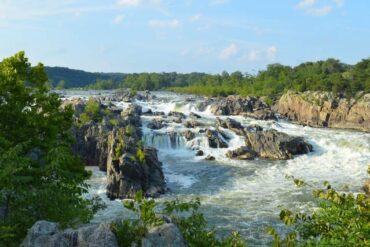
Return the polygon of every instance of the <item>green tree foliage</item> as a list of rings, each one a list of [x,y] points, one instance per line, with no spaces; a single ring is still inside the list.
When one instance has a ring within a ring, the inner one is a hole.
[[[60,80],[56,87],[56,89],[61,90],[61,89],[65,89],[65,81],[64,80]]]
[[[283,222],[293,228],[294,230],[283,237],[278,234],[276,230],[270,227],[268,231],[272,236],[274,240],[274,246],[336,246],[340,247],[363,246],[370,246],[370,198],[362,193],[355,194],[349,193],[341,193],[332,188],[328,182],[324,182],[324,189],[314,189],[313,196],[319,201],[318,209],[311,213],[296,213],[286,209],[281,211],[280,217]],[[295,184],[300,187],[303,186],[311,186],[298,179],[294,179]],[[370,166],[368,171],[370,174]]]
[[[91,84],[85,87],[86,89],[95,90],[106,90],[115,89],[119,87],[119,83],[116,82],[112,80],[103,80],[99,79],[93,84]]]
[[[80,114],[79,119],[79,124],[82,125],[83,125],[90,121],[100,122],[102,119],[102,115],[100,111],[100,104],[95,98],[91,97],[90,97],[86,103],[86,105],[84,111]]]
[[[199,199],[188,202],[181,202],[177,200],[165,202],[164,206],[160,214],[156,214],[157,203],[152,199],[144,199],[142,192],[138,192],[135,196],[135,200],[128,200],[124,201],[124,207],[134,212],[137,217],[133,220],[127,219],[118,224],[113,224],[112,229],[118,239],[119,245],[123,247],[130,246],[134,243],[140,246],[141,244],[141,240],[146,234],[151,227],[162,225],[164,223],[163,216],[171,217],[174,222],[178,226],[186,241],[190,247],[206,246],[215,247],[243,247],[247,245],[240,239],[240,235],[236,232],[234,232],[228,237],[224,239],[218,239],[214,230],[207,229],[207,223],[203,215],[198,211],[201,205]]]
[[[92,202],[83,198],[82,194],[87,192],[88,186],[84,181],[91,175],[84,168],[83,164],[77,156],[72,155],[70,147],[72,142],[69,132],[72,124],[72,118],[73,112],[71,106],[61,110],[61,102],[57,95],[48,92],[47,78],[42,64],[32,67],[25,56],[24,52],[20,52],[0,62],[0,200],[0,208],[5,212],[0,222],[0,244],[7,246],[16,245],[25,234],[27,229],[36,221],[40,219],[60,222],[63,227],[87,221],[93,216]]]
[[[125,74],[121,73],[95,73],[72,69],[60,67],[47,67],[46,65],[45,70],[49,78],[49,82],[52,82],[54,87],[56,87],[58,82],[64,79],[65,83],[65,88],[82,88],[95,83],[100,80],[107,81],[112,81],[115,83],[119,83],[124,79]]]
[[[316,91],[331,91],[335,93],[347,94],[349,97],[360,91],[370,92],[370,59],[365,59],[353,66],[342,63],[338,60],[333,59],[329,59],[325,61],[311,62],[303,63],[295,67],[286,66],[279,64],[272,64],[268,65],[266,70],[259,71],[257,75],[244,74],[238,71],[231,73],[224,72],[220,75],[214,75],[199,73],[184,74],[170,73],[144,73],[127,75],[124,80],[121,86],[131,88],[138,90],[155,90],[167,88],[177,92],[200,94],[210,96],[224,96],[232,94],[266,96],[272,96],[281,94],[287,90],[293,90],[302,92],[307,90]]]

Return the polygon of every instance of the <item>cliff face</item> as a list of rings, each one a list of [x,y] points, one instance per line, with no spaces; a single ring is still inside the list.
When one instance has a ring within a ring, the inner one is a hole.
[[[345,99],[334,97],[331,93],[321,92],[312,92],[298,93],[288,92],[282,96],[273,109],[283,117],[285,117],[294,122],[315,127],[325,127],[351,129],[359,130],[367,132],[370,132],[370,94],[363,95],[356,100],[352,99],[349,101]]]

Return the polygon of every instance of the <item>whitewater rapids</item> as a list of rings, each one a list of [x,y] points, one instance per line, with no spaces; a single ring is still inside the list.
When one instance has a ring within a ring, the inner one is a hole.
[[[162,163],[168,189],[168,192],[156,200],[161,201],[179,198],[184,200],[200,197],[202,204],[202,210],[211,226],[217,229],[221,236],[233,229],[238,230],[250,246],[266,246],[271,240],[265,232],[266,226],[272,225],[278,228],[282,225],[278,217],[281,208],[288,208],[297,211],[304,210],[314,207],[310,189],[296,188],[292,182],[285,177],[290,175],[320,187],[323,181],[328,181],[340,191],[360,192],[363,183],[367,177],[367,167],[370,163],[370,134],[346,130],[329,129],[305,127],[282,121],[260,121],[238,116],[229,116],[245,125],[252,124],[257,124],[267,129],[274,129],[295,136],[303,136],[314,147],[314,152],[305,155],[295,156],[293,160],[283,161],[256,160],[248,161],[239,161],[226,158],[225,153],[243,145],[244,139],[227,130],[229,149],[213,149],[208,147],[206,139],[198,135],[194,140],[187,142],[181,135],[171,139],[168,134],[170,131],[181,132],[187,129],[181,124],[172,123],[163,129],[157,130],[147,129],[146,124],[154,117],[148,116],[143,116],[143,139],[146,145],[153,146],[159,150],[159,158]],[[216,116],[211,113],[209,107],[203,111],[199,111],[197,105],[204,99],[200,97],[159,92],[153,94],[158,97],[149,102],[139,101],[135,102],[142,106],[144,112],[150,108],[153,112],[161,111],[167,114],[171,111],[178,111],[187,115],[191,112],[198,113],[202,118],[198,120],[208,126],[214,126]],[[127,216],[128,211],[124,210],[119,200],[111,201],[105,197],[106,174],[95,168],[88,168],[93,171],[93,175],[89,182],[91,186],[89,194],[101,196],[108,206],[105,210],[98,212],[93,220],[98,222],[111,220],[119,216]],[[90,95],[107,94],[112,92],[96,92],[66,91],[64,97],[86,97]],[[196,157],[193,148],[198,148],[215,157],[217,161],[203,161],[204,157]],[[115,102],[117,106],[126,107],[127,103]]]

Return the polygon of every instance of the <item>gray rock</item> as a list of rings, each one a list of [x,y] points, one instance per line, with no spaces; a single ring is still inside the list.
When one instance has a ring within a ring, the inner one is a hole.
[[[312,146],[308,143],[301,137],[296,137],[290,136],[284,133],[273,130],[269,130],[265,131],[248,132],[246,135],[246,146],[250,149],[257,153],[259,157],[271,159],[282,160],[290,159],[294,155],[300,154],[304,154],[312,151]]]
[[[210,161],[214,161],[215,159],[215,157],[210,155],[209,155],[205,157],[205,160]]]
[[[218,131],[214,130],[207,129],[205,133],[209,143],[209,146],[212,148],[227,148],[228,146],[228,144],[222,139],[224,139],[223,137]]]
[[[21,247],[93,247],[118,247],[117,239],[114,234],[110,229],[109,224],[93,224],[86,226],[84,226],[76,230],[72,229],[67,229],[63,231],[59,229],[57,224],[52,222],[44,221],[38,221],[32,226],[23,242],[22,241]]]
[[[171,223],[169,224],[164,224],[158,227],[151,229],[147,234],[142,240],[142,247],[186,247],[187,245],[180,231],[177,226]]]
[[[183,135],[187,141],[189,141],[193,139],[194,139],[195,135],[195,133],[189,130],[185,130],[187,131],[183,132]]]
[[[163,120],[158,118],[153,119],[152,121],[148,123],[147,127],[151,129],[160,129],[164,127],[165,125],[163,124]]]
[[[256,152],[247,147],[241,147],[235,150],[229,151],[226,154],[227,157],[232,159],[247,160],[252,160],[256,157],[258,156]]]

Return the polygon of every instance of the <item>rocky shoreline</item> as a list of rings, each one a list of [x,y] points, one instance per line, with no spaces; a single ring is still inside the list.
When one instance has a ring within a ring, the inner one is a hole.
[[[278,100],[277,104],[273,107],[274,111],[291,121],[302,125],[306,125],[314,127],[323,127],[347,129],[360,130],[358,131],[370,132],[370,94],[363,94],[359,93],[356,98],[348,100],[344,98],[335,96],[331,93],[323,92],[309,92],[301,93],[287,92]]]

